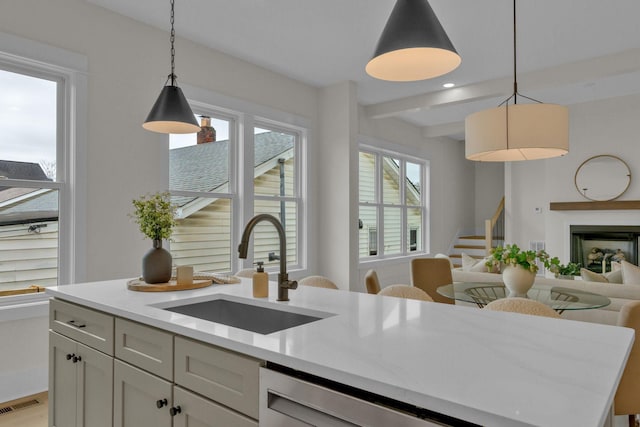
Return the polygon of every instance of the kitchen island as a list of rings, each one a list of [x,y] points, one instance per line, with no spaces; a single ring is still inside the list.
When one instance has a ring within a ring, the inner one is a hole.
[[[474,424],[496,426],[602,426],[608,422],[611,404],[633,340],[633,330],[612,326],[480,310],[476,308],[423,302],[344,291],[305,287],[290,292],[290,302],[275,302],[275,284],[270,284],[269,299],[253,299],[250,280],[243,278],[240,284],[214,285],[207,288],[175,292],[135,292],[127,289],[126,280],[119,280],[62,286],[47,289],[47,293],[54,298],[183,337],[305,373]],[[316,316],[319,320],[268,334],[257,333],[173,312],[165,308],[220,298]]]

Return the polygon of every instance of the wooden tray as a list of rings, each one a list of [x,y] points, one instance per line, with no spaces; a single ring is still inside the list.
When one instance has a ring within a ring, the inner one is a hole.
[[[129,290],[146,292],[159,292],[176,291],[194,289],[202,288],[210,286],[213,282],[211,279],[201,280],[194,279],[191,284],[178,285],[174,279],[166,283],[152,284],[148,284],[141,279],[134,279],[127,282],[127,287]]]

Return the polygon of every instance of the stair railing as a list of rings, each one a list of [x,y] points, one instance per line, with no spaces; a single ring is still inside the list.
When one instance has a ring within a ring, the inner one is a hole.
[[[504,212],[505,200],[503,196],[495,213],[491,219],[485,220],[485,246],[486,254],[489,255],[494,247],[504,244],[505,215]]]

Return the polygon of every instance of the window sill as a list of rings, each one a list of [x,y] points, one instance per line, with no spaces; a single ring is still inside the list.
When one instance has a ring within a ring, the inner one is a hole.
[[[395,256],[391,256],[383,258],[376,258],[358,261],[361,268],[372,268],[373,266],[386,265],[390,265],[404,263],[409,262],[415,258],[423,258],[428,256],[428,252],[415,252],[410,255]]]
[[[4,322],[20,320],[32,318],[48,316],[48,308],[49,296],[43,293],[37,293],[13,296],[4,297],[0,299],[0,323]]]

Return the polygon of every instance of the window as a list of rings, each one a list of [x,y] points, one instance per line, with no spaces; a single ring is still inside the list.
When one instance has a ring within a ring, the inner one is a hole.
[[[300,154],[305,133],[304,129],[246,114],[198,104],[193,107],[204,130],[197,135],[170,135],[170,189],[173,203],[178,207],[177,224],[169,247],[176,265],[193,265],[195,270],[224,273],[234,272],[243,267],[237,255],[237,248],[245,221],[254,215],[264,213],[273,215],[281,222],[285,230],[287,242],[287,268],[299,268],[302,264],[300,227],[302,223],[301,195],[302,189]],[[253,249],[246,264],[262,261],[267,266],[278,266],[281,255],[279,251],[279,236],[271,223],[259,223],[252,233]],[[245,135],[245,140],[238,136]]]
[[[235,180],[231,165],[235,163],[235,149],[237,143],[235,118],[212,111],[203,111],[200,119],[204,130],[197,134],[177,135],[170,135],[169,176],[169,186],[172,197],[172,202],[177,208],[176,224],[170,245],[173,260],[176,265],[190,265],[197,271],[230,272],[232,268],[232,237],[234,200],[236,196]]]
[[[1,305],[14,303],[14,295],[33,292],[36,288],[69,283],[82,278],[75,274],[77,265],[84,263],[82,258],[76,263],[76,254],[83,251],[73,237],[81,233],[77,224],[82,222],[69,177],[79,173],[76,167],[78,151],[82,152],[82,147],[77,141],[77,135],[84,132],[85,126],[78,116],[80,109],[85,108],[86,79],[82,74],[86,67],[85,58],[59,49],[55,64],[48,64],[39,58],[40,52],[49,48],[38,43],[10,37],[4,45],[11,53],[0,52],[0,130],[3,136],[0,140],[0,260],[0,296],[5,296],[13,302],[2,302]],[[22,57],[15,52],[33,53],[33,58]]]
[[[426,214],[425,197],[422,190],[426,174],[424,162],[394,153],[372,149],[362,149],[359,153],[359,255],[361,259],[403,256],[416,252],[424,252],[423,240],[425,235]]]

